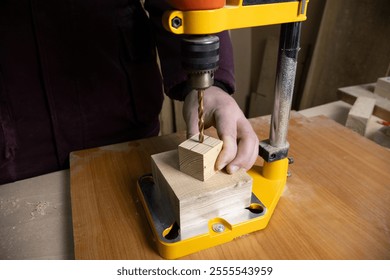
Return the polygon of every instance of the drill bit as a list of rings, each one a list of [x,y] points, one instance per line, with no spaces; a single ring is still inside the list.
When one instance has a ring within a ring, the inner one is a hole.
[[[204,105],[203,103],[204,91],[203,89],[199,89],[198,92],[198,119],[199,137],[199,142],[202,143],[203,143],[204,139]]]

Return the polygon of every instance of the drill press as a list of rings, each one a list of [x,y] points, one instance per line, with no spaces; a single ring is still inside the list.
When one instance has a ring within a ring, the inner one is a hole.
[[[213,74],[218,66],[218,52],[219,44],[212,34],[225,30],[277,24],[281,24],[279,52],[276,79],[274,107],[271,119],[269,139],[260,142],[259,154],[264,160],[263,167],[255,166],[247,172],[253,179],[251,204],[240,213],[224,219],[228,229],[223,231],[216,230],[214,221],[221,218],[211,219],[207,225],[208,231],[197,236],[182,240],[180,234],[180,230],[173,225],[169,227],[163,224],[164,217],[160,215],[161,210],[158,205],[159,201],[153,194],[154,182],[148,177],[140,177],[138,192],[146,212],[156,238],[158,251],[164,257],[169,259],[176,258],[204,249],[230,241],[239,236],[263,229],[267,226],[282,193],[286,182],[289,163],[287,157],[289,146],[287,139],[287,132],[293,92],[299,46],[301,22],[305,20],[308,0],[169,0],[174,10],[166,12],[163,18],[164,27],[172,33],[191,35],[183,41],[183,67],[188,71],[190,86],[199,92],[199,127],[202,131],[202,92],[213,84]],[[173,238],[166,238],[172,234],[175,233]]]

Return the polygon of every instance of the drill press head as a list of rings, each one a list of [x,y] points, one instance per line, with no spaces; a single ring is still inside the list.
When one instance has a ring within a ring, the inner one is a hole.
[[[187,71],[189,78],[189,85],[194,89],[199,90],[206,89],[213,85],[214,81],[214,73],[218,67],[219,57],[219,37],[214,35],[190,36],[182,40],[182,66]]]

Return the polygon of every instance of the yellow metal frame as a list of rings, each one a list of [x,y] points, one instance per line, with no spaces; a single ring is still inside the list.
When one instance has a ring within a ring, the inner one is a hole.
[[[224,8],[212,10],[182,11],[169,11],[164,14],[163,23],[165,29],[175,34],[191,34],[195,35],[212,34],[226,30],[251,27],[302,21],[306,20],[306,14],[307,6],[309,1],[300,1],[265,4],[242,6],[243,0],[230,0]],[[176,27],[172,26],[174,19],[180,21],[180,26]]]
[[[164,242],[156,229],[150,212],[144,197],[140,186],[138,185],[137,191],[146,213],[155,237],[157,249],[159,253],[163,258],[170,259],[175,259],[218,245],[231,241],[235,238],[263,229],[266,227],[270,219],[282,193],[287,179],[288,163],[288,159],[284,159],[270,163],[265,162],[263,167],[255,166],[248,173],[253,179],[253,184],[252,191],[260,200],[266,209],[265,215],[237,224],[230,224],[224,219],[217,217],[208,221],[208,226],[209,232],[192,238],[171,243]],[[222,232],[215,232],[211,226],[216,223],[220,223],[224,225],[225,230]]]

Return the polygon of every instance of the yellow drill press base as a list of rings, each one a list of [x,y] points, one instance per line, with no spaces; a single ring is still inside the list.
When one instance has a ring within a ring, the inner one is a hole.
[[[145,175],[139,179],[137,191],[144,208],[155,238],[158,252],[164,259],[176,259],[199,251],[225,243],[243,235],[248,234],[263,229],[267,226],[282,193],[287,179],[288,163],[288,158],[270,163],[265,162],[263,167],[254,166],[248,173],[253,179],[252,194],[252,204],[247,209],[249,215],[247,220],[236,223],[229,223],[226,218],[216,217],[208,221],[208,232],[194,237],[183,240],[180,239],[180,234],[175,224],[171,224],[161,216],[164,211],[164,205],[158,205],[159,199],[153,191],[154,187],[153,179],[151,175]]]

